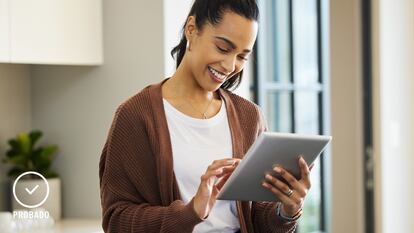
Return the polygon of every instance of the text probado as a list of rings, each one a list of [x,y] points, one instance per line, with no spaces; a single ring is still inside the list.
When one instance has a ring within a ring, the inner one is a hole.
[[[49,212],[47,211],[13,211],[13,218],[26,219],[48,219],[49,217]]]

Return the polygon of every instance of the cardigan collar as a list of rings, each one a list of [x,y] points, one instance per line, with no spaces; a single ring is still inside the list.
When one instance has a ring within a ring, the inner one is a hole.
[[[159,188],[163,205],[168,205],[175,200],[180,198],[173,170],[173,164],[172,147],[163,102],[161,85],[169,79],[167,78],[160,82],[149,86],[149,92],[151,104],[153,110],[153,114],[156,132],[158,136],[158,145],[155,146],[156,151],[154,151],[156,158],[157,173],[159,180]],[[228,120],[232,142],[233,158],[243,158],[243,149],[242,136],[239,119],[238,118],[235,107],[229,93],[223,89],[219,88],[217,92],[226,105]]]

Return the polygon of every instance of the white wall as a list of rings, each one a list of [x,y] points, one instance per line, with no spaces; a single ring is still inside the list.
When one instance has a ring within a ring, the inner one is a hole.
[[[374,44],[374,148],[376,183],[376,206],[376,227],[379,233],[412,232],[414,227],[414,202],[412,198],[414,194],[414,159],[413,155],[414,147],[413,141],[414,135],[414,103],[414,28],[412,22],[414,22],[414,2],[410,0],[375,0],[373,12]]]
[[[63,189],[63,217],[83,217],[96,218],[101,216],[99,189],[98,170],[99,157],[117,106],[128,97],[133,95],[149,84],[161,81],[164,77],[163,18],[163,1],[129,0],[120,1],[114,0],[103,1],[103,15],[104,47],[105,65],[96,67],[58,66],[32,66],[32,89],[33,127],[42,129],[45,133],[47,142],[59,144],[60,149],[55,166],[62,179]]]
[[[165,76],[170,78],[175,71],[176,63],[171,56],[170,52],[179,42],[181,38],[181,30],[188,14],[190,10],[193,0],[173,0],[175,1],[167,0],[163,0],[164,8],[163,6],[164,20],[164,33],[165,37],[164,44],[164,54]]]
[[[7,141],[21,132],[26,132],[31,129],[31,103],[30,98],[31,92],[30,67],[27,65],[0,64],[0,159],[0,211],[5,211],[10,209],[10,198],[9,193],[10,181],[6,174],[10,167],[1,162],[6,151],[9,147]]]
[[[331,227],[330,232],[335,233],[362,233],[364,229],[363,200],[363,176],[362,169],[363,165],[362,144],[362,95],[361,46],[360,11],[360,0],[332,0],[330,3],[330,20],[329,24],[330,36],[330,77],[331,111],[331,128],[333,139],[332,143],[331,164],[331,199],[332,204]]]

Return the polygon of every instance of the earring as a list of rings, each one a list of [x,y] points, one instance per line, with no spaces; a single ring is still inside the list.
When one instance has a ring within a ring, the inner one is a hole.
[[[190,43],[187,39],[186,48],[189,50],[187,51],[191,51],[190,44]]]

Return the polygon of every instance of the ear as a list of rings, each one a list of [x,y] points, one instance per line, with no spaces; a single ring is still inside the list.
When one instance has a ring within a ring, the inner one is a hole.
[[[191,41],[195,34],[196,34],[197,30],[195,18],[194,16],[189,16],[186,23],[185,29],[185,33],[187,41]]]

